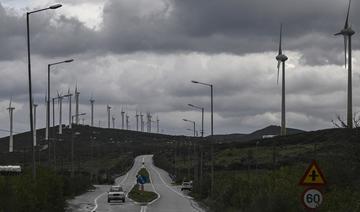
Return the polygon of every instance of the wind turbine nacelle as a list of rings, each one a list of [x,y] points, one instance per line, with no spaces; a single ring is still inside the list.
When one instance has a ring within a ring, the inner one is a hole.
[[[345,35],[351,36],[355,34],[355,31],[350,27],[347,28],[342,30],[341,32],[344,36]]]
[[[277,56],[276,55],[276,60],[283,62],[284,62],[289,59],[288,58],[286,55],[282,54],[281,54]]]

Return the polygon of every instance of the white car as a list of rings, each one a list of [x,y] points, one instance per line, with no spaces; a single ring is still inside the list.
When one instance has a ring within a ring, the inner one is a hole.
[[[110,189],[109,193],[108,191],[108,203],[110,203],[110,201],[115,200],[122,200],[122,202],[125,202],[125,196],[126,196],[124,191],[123,190],[121,186],[113,186]]]
[[[184,181],[181,186],[181,191],[186,190],[187,190],[191,191],[192,189],[192,181]]]

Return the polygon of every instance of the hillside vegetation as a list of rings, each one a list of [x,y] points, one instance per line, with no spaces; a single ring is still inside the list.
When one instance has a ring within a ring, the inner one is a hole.
[[[267,139],[259,139],[243,143],[239,142],[215,144],[215,178],[214,193],[210,195],[210,156],[209,139],[199,142],[191,139],[181,142],[175,142],[172,148],[165,149],[154,157],[156,165],[168,170],[176,181],[180,182],[189,178],[194,180],[194,188],[192,195],[209,206],[212,211],[230,212],[249,211],[275,211],[304,211],[300,198],[304,188],[298,185],[300,179],[303,175],[307,167],[313,159],[317,160],[327,180],[327,184],[324,188],[324,202],[319,211],[334,211],[338,212],[347,211],[360,211],[360,159],[360,129],[331,129],[313,132],[308,132],[292,135]]]

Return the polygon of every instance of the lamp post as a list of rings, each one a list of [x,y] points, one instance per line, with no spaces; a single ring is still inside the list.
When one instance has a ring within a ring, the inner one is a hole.
[[[31,11],[26,13],[27,29],[27,46],[28,66],[28,70],[29,90],[29,100],[30,124],[31,137],[33,158],[32,165],[32,173],[33,179],[36,179],[36,173],[35,158],[35,154],[34,139],[33,134],[34,136],[33,116],[33,106],[32,91],[31,72],[31,60],[30,41],[30,16],[31,14],[50,9],[56,9],[61,7],[63,5],[59,4],[55,4],[47,8]]]
[[[66,60],[54,63],[48,64],[48,83],[47,81],[48,87],[47,91],[48,93],[47,109],[46,113],[47,117],[46,123],[46,127],[45,140],[49,140],[49,135],[50,117],[50,76],[51,66],[53,66],[64,63],[69,63],[75,61],[72,59],[68,59],[70,60]]]
[[[195,121],[190,120],[186,119],[182,119],[184,120],[182,121],[189,122],[193,123],[193,134],[195,138],[196,135],[196,125]]]
[[[213,138],[213,86],[212,84],[204,83],[197,81],[192,80],[191,82],[193,83],[202,85],[210,87],[211,97],[211,138],[210,142],[211,148],[211,196],[213,195],[214,183],[214,150],[212,136]]]
[[[188,104],[188,106],[198,109],[200,109],[202,113],[202,122],[201,137],[205,136],[204,135],[204,108],[202,107],[191,104]]]
[[[74,136],[79,134],[81,134],[77,132],[73,133],[73,126],[71,129],[71,178],[75,177],[74,176]],[[78,114],[72,115],[72,124],[73,122],[73,118],[76,117],[84,115],[86,115],[86,113],[82,113]]]

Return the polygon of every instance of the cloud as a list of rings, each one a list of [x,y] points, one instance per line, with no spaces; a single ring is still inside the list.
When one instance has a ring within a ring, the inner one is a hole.
[[[276,50],[278,39],[279,24],[284,23],[284,41],[285,51],[297,51],[302,53],[302,63],[311,65],[332,64],[342,64],[342,39],[332,35],[341,29],[345,20],[346,4],[335,0],[299,1],[291,0],[285,1],[281,0],[267,1],[262,0],[254,1],[247,0],[241,1],[234,0],[216,1],[201,0],[195,1],[185,0],[181,1],[169,0],[148,1],[144,0],[109,0],[98,3],[78,1],[74,2],[63,1],[65,7],[75,7],[74,11],[60,12],[50,12],[34,15],[31,27],[33,32],[34,52],[46,57],[61,56],[83,52],[96,51],[100,54],[108,53],[127,54],[141,51],[146,52],[168,53],[185,52],[200,52],[210,54],[228,53],[240,55],[265,52]],[[7,19],[0,24],[1,28],[11,28],[16,32],[1,36],[5,41],[1,43],[10,45],[17,42],[24,34],[18,32],[24,32],[23,18],[7,14],[1,6],[0,13]],[[80,12],[88,5],[102,23],[95,23],[96,28],[88,28],[90,15],[86,12]],[[358,14],[353,12],[350,17],[353,28],[357,27]],[[16,48],[9,48],[9,53],[7,59],[16,54]],[[357,11],[360,5],[353,1],[352,11]],[[360,47],[358,39],[354,39],[354,50]],[[84,15],[75,15],[77,10]]]
[[[81,111],[90,112],[89,100],[92,95],[96,101],[95,121],[106,122],[106,105],[110,103],[114,115],[119,121],[120,109],[127,108],[133,124],[135,111],[151,112],[160,118],[161,126],[171,133],[184,133],[187,126],[181,118],[191,118],[200,123],[200,112],[187,107],[188,102],[205,107],[206,132],[209,132],[210,91],[208,87],[192,84],[191,79],[214,84],[215,133],[248,132],[270,124],[280,124],[281,85],[276,84],[277,73],[275,60],[280,22],[284,22],[284,42],[285,52],[288,56],[286,75],[288,126],[311,130],[330,127],[332,119],[338,114],[344,116],[346,105],[346,71],[342,66],[344,58],[342,38],[332,36],[343,26],[346,4],[335,0],[299,1],[290,0],[258,1],[172,0],[149,1],[145,0],[108,0],[101,3],[63,0],[64,7],[75,7],[72,11],[49,11],[31,16],[31,42],[34,98],[39,104],[39,127],[44,126],[44,97],[46,89],[47,64],[74,57],[75,62],[54,67],[51,73],[52,97],[58,92],[64,92],[78,84],[81,94]],[[0,63],[1,85],[0,98],[1,114],[0,129],[8,128],[6,105],[12,95],[16,105],[15,120],[17,130],[27,130],[28,115],[26,39],[25,16],[0,5]],[[81,8],[86,4],[93,5],[92,10],[100,4],[100,20],[94,29],[88,22],[88,11],[82,16]],[[360,79],[356,68],[359,64],[359,41],[354,35],[354,74],[353,85],[355,94],[360,91]],[[354,112],[360,110],[358,95],[354,95]],[[351,18],[355,30],[357,26],[358,14],[352,12]],[[354,2],[352,11],[359,10],[359,4]],[[43,0],[42,5],[48,5],[52,2]],[[85,121],[89,120],[88,114]]]

